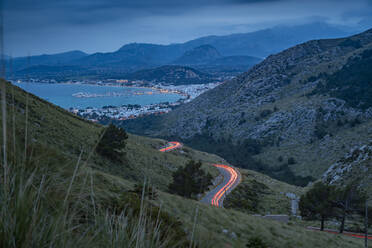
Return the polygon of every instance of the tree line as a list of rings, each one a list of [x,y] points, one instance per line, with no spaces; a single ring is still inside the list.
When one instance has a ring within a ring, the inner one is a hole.
[[[345,226],[345,220],[350,219],[355,220],[356,218],[363,219],[363,218],[368,210],[369,221],[368,219],[367,222],[369,227],[371,225],[372,207],[366,207],[367,197],[367,193],[359,189],[357,183],[353,182],[342,187],[338,187],[320,182],[318,182],[305,194],[300,197],[299,207],[302,217],[307,220],[320,220],[321,224],[321,229],[323,232],[325,220],[335,219],[340,221],[339,232],[343,233]]]

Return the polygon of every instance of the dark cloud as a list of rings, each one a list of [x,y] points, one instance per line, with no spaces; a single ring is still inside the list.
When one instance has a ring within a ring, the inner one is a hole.
[[[235,32],[245,32],[284,23],[304,22],[315,16],[320,20],[325,19],[331,23],[351,25],[368,25],[370,18],[367,12],[371,13],[372,9],[371,0],[315,0],[311,1],[301,0],[171,0],[24,0],[4,0],[6,47],[10,53],[18,55],[30,53],[55,52],[73,49],[81,49],[89,52],[114,50],[125,43],[136,41],[143,42],[172,43],[212,34],[225,34]]]

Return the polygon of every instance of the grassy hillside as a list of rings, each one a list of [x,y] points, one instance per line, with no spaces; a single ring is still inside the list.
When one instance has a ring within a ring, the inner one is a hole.
[[[259,214],[263,215],[270,214],[284,214],[291,215],[291,202],[287,195],[288,194],[293,194],[298,197],[304,193],[304,188],[283,183],[270,177],[254,171],[240,169],[242,177],[242,181],[232,193],[228,195],[225,201],[224,206],[228,208],[236,209],[249,214]]]
[[[118,164],[103,158],[93,151],[99,139],[104,127],[81,119],[32,95],[28,95],[20,89],[7,84],[7,135],[8,165],[5,175],[2,169],[1,176],[5,183],[1,185],[0,196],[2,204],[0,211],[0,243],[2,247],[40,247],[44,246],[63,247],[134,247],[136,242],[139,247],[186,247],[191,240],[198,242],[200,247],[244,247],[249,238],[259,236],[272,247],[357,247],[361,245],[361,240],[308,231],[292,224],[283,224],[254,217],[241,212],[204,205],[196,201],[169,194],[165,192],[172,171],[190,159],[202,160],[204,167],[216,176],[218,172],[208,165],[215,162],[225,163],[222,159],[214,155],[196,151],[186,147],[181,150],[168,153],[161,153],[156,150],[167,142],[130,135],[126,150],[126,162]],[[133,191],[134,184],[142,184],[145,175],[148,183],[156,187],[159,196],[154,200],[143,198]],[[275,182],[257,173],[246,171],[262,183],[277,191],[297,190],[283,183]],[[199,209],[194,235],[191,239],[196,207]],[[275,203],[272,198],[265,201],[265,206],[270,209]],[[158,220],[162,223],[159,229]]]

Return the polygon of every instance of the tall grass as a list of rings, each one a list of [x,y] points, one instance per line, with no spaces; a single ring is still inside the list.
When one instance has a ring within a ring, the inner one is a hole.
[[[196,226],[199,215],[195,213],[192,231],[176,217],[168,214],[164,209],[161,202],[146,195],[154,195],[154,189],[149,178],[144,184],[141,193],[128,192],[128,185],[122,186],[119,177],[115,183],[110,174],[102,173],[101,168],[96,166],[97,160],[102,159],[95,154],[95,148],[104,134],[96,132],[98,140],[91,139],[85,144],[80,144],[80,150],[64,149],[62,144],[50,145],[41,137],[40,132],[47,133],[51,128],[43,130],[43,124],[54,125],[56,129],[65,126],[57,124],[62,112],[55,112],[44,113],[42,108],[39,115],[37,104],[37,99],[30,95],[21,91],[0,79],[0,83],[5,84],[6,88],[7,125],[6,136],[7,170],[0,170],[0,247],[8,248],[23,247],[112,247],[149,248],[162,247],[190,247],[190,239],[193,247],[206,247],[203,237],[197,237]],[[69,145],[73,141],[62,139]],[[1,166],[3,166],[3,154],[1,154]],[[41,125],[34,124],[42,119]],[[66,126],[71,124],[65,121]]]
[[[29,141],[29,106],[28,93],[26,97],[24,137],[16,136],[16,127],[23,125],[16,125],[14,102],[14,91],[13,86],[8,98],[4,96],[6,85],[5,81],[0,79],[1,86],[2,106],[12,111],[2,111],[2,132],[5,136],[2,140],[2,158],[1,163],[3,168],[0,173],[0,248],[33,247],[129,247],[144,248],[167,247],[168,239],[159,227],[164,224],[158,219],[152,219],[147,215],[146,204],[142,202],[140,216],[132,216],[129,206],[119,212],[106,210],[99,202],[103,200],[102,194],[108,194],[107,185],[95,185],[93,169],[88,165],[88,161],[94,152],[95,146],[87,152],[88,156],[86,160],[82,161],[83,150],[72,167],[71,158],[44,145]],[[11,123],[12,130],[6,128],[7,122]],[[96,195],[95,190],[102,193]],[[6,113],[14,115],[9,117]]]
[[[151,220],[146,213],[146,204],[141,205],[140,216],[136,217],[131,216],[131,209],[125,209],[118,213],[95,207],[92,201],[88,202],[86,192],[82,189],[85,176],[83,172],[77,177],[78,171],[73,173],[74,178],[70,179],[70,186],[62,191],[58,181],[65,181],[63,173],[55,174],[42,169],[35,169],[31,171],[22,166],[11,164],[12,167],[8,175],[8,185],[0,184],[0,247],[8,248],[25,247],[134,247],[144,248],[167,247],[167,239],[162,238],[160,230],[161,220]],[[91,192],[88,198],[97,200]],[[58,198],[50,197],[58,192]],[[80,192],[76,196],[71,192]],[[57,198],[62,200],[60,202],[56,201]],[[92,186],[90,192],[94,191]],[[74,183],[74,179],[79,181]]]

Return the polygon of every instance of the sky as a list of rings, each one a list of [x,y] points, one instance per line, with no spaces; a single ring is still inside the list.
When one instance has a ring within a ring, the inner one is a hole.
[[[163,44],[184,42],[193,39],[208,35],[224,35],[234,33],[250,32],[279,25],[292,25],[320,21],[335,25],[341,25],[348,28],[362,30],[372,27],[372,0],[245,0],[107,0],[0,0],[3,4],[5,49],[6,54],[14,56],[20,56],[57,53],[72,50],[81,50],[88,53],[115,51],[125,44],[133,42],[141,42]]]

